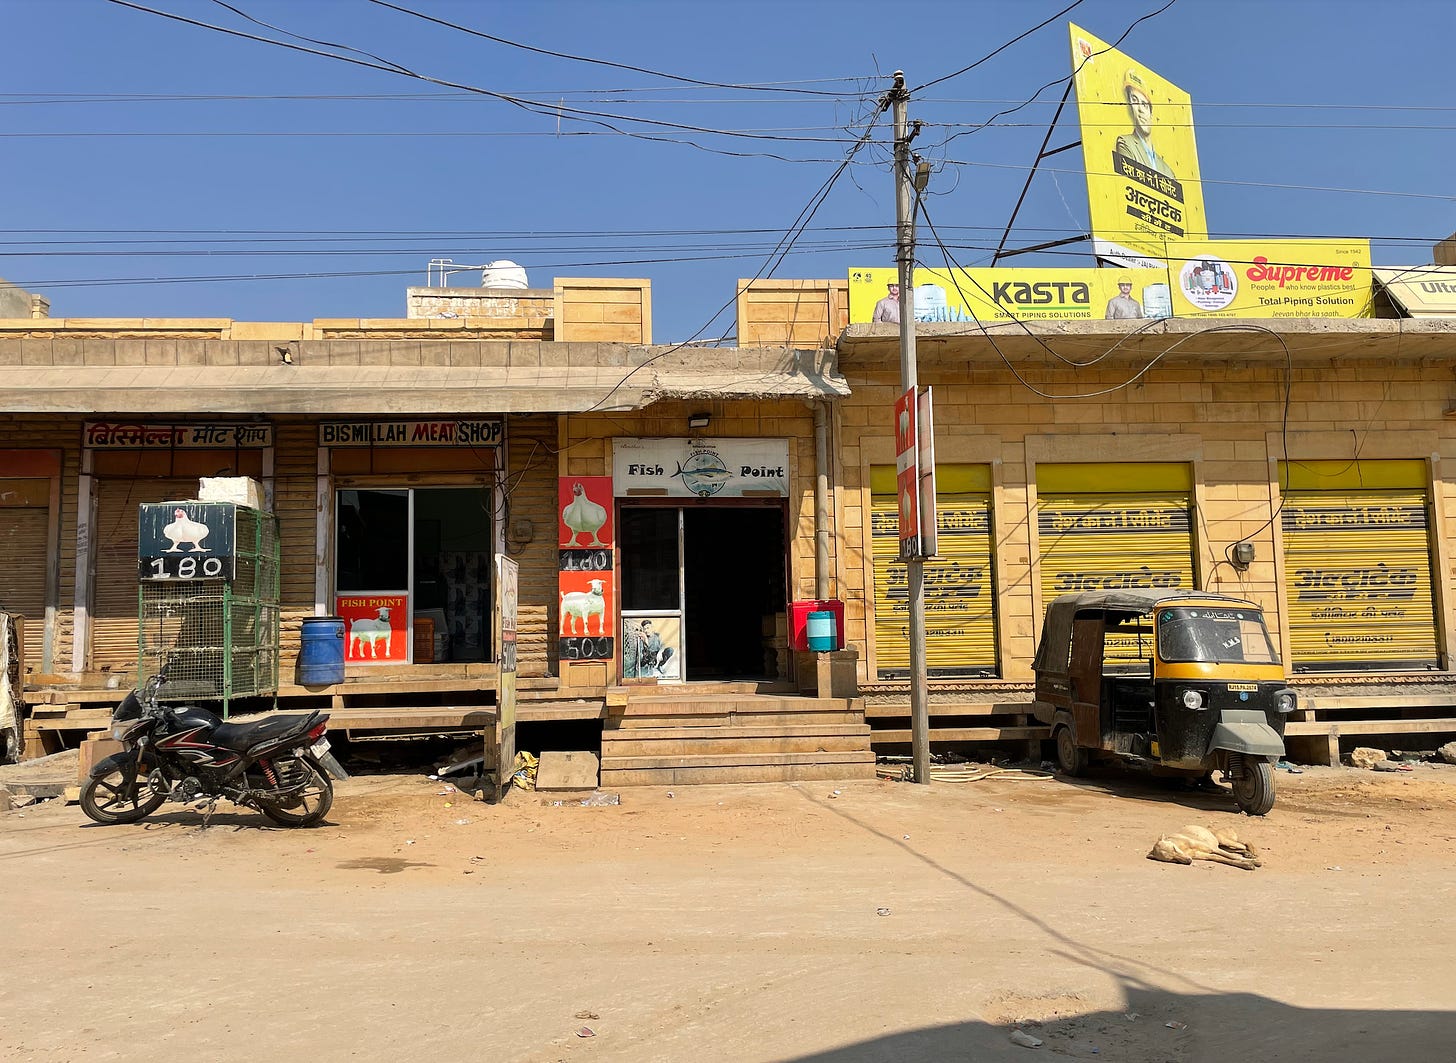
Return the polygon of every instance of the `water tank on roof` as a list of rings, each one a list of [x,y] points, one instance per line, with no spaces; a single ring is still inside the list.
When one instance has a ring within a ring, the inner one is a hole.
[[[497,289],[528,289],[527,274],[524,268],[510,260],[499,260],[488,263],[482,270],[482,287]]]

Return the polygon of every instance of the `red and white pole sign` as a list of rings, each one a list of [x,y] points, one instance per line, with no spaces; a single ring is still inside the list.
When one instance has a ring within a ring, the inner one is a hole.
[[[894,408],[897,467],[897,484],[900,556],[902,560],[935,555],[936,545],[933,439],[930,389],[908,389],[897,400]]]

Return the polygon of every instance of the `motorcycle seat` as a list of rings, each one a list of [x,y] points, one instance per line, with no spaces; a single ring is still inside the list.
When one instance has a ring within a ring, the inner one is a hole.
[[[305,738],[307,724],[314,720],[316,714],[294,714],[274,717],[262,721],[243,723],[221,723],[211,733],[210,740],[219,746],[243,753],[256,746],[285,737],[296,731],[301,739]]]

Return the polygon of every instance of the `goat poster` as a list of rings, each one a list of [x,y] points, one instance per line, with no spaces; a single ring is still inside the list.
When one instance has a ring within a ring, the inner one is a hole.
[[[408,597],[405,593],[337,595],[335,613],[345,621],[345,663],[358,664],[408,663],[410,656],[410,639]]]

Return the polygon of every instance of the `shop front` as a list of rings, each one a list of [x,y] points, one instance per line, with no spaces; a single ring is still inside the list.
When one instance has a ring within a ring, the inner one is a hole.
[[[132,672],[138,658],[138,514],[140,505],[197,498],[201,478],[243,476],[271,484],[274,431],[269,423],[91,421],[84,424],[77,529],[77,568],[92,581],[89,594],[84,579],[78,580],[76,619],[77,670]]]
[[[325,608],[345,621],[345,663],[355,665],[464,664],[490,660],[493,577],[501,499],[497,480],[505,432],[501,420],[326,421],[318,427],[321,512],[329,518],[327,562],[318,573]]]
[[[618,568],[620,675],[624,680],[788,680],[793,669],[786,642],[789,592],[787,523],[791,451],[787,439],[617,438],[612,449]]]
[[[1441,668],[1432,580],[1432,552],[1426,463],[1421,460],[1323,461],[1281,462],[1280,473],[1283,502],[1280,513],[1292,672],[1435,670]]]
[[[5,560],[6,577],[0,595],[0,609],[24,618],[22,649],[25,668],[30,671],[48,671],[51,667],[48,622],[53,632],[57,589],[56,540],[59,522],[61,453],[49,450],[0,450],[0,545],[0,554]]]

